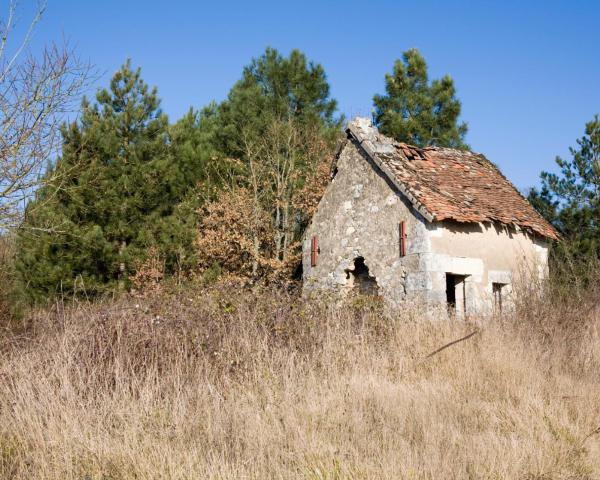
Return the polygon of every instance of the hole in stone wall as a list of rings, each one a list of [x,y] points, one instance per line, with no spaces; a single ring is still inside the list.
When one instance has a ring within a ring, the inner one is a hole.
[[[297,281],[301,281],[303,277],[303,264],[301,260],[301,258],[299,262],[298,261],[295,268],[293,269],[292,278]]]
[[[375,277],[370,275],[368,266],[366,265],[363,257],[357,257],[354,261],[353,268],[346,270],[346,277],[348,280],[348,285],[351,290],[359,294],[364,295],[374,296],[378,295],[378,285]]]

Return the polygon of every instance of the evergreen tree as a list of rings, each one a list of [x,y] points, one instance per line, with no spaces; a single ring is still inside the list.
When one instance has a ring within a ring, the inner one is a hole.
[[[157,248],[169,271],[192,261],[186,253],[191,251],[194,238],[193,217],[181,204],[199,178],[199,166],[195,156],[173,155],[167,118],[161,111],[156,89],[149,89],[141,78],[139,69],[133,70],[129,61],[112,78],[109,89],[100,90],[93,105],[84,98],[80,121],[62,127],[63,143],[62,155],[49,170],[50,182],[38,191],[33,205],[28,206],[25,223],[18,237],[18,269],[29,294],[35,298],[46,298],[61,292],[69,294],[81,289],[92,295],[125,283],[152,246]],[[178,131],[175,127],[173,134],[177,139]]]
[[[386,95],[374,95],[375,122],[382,133],[402,142],[423,147],[430,145],[463,149],[468,148],[464,141],[467,130],[467,124],[458,122],[461,110],[461,103],[456,97],[454,83],[451,77],[447,75],[429,83],[426,62],[417,49],[411,49],[403,53],[403,61],[397,60],[394,65],[393,73],[385,75]]]
[[[283,57],[276,49],[267,48],[263,55],[252,60],[250,64],[244,68],[242,78],[231,88],[227,100],[220,105],[219,112],[221,123],[219,131],[220,147],[225,154],[237,158],[243,158],[246,153],[248,142],[259,140],[275,121],[293,120],[299,128],[319,126],[324,134],[334,135],[341,125],[342,118],[335,118],[337,103],[330,96],[330,89],[323,66],[308,61],[303,53],[293,49],[288,58]]]
[[[197,188],[191,193],[195,198],[193,202],[194,208],[198,208],[207,201],[215,198],[222,185],[236,172],[235,165],[226,156],[219,144],[219,138],[223,123],[219,113],[219,107],[215,102],[211,103],[199,111],[191,109],[170,128],[171,140],[171,154],[185,169],[184,174],[186,178],[193,178]]]
[[[560,174],[545,172],[541,174],[542,186],[540,190],[534,189],[529,193],[529,200],[555,227],[563,237],[562,248],[568,248],[575,256],[600,255],[600,120],[597,114],[593,120],[586,124],[584,136],[577,140],[577,148],[570,147],[571,159],[556,158],[556,163],[560,169]]]

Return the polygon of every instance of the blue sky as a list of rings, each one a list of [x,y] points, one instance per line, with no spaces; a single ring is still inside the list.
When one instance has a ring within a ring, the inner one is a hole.
[[[33,47],[65,36],[103,75],[95,86],[105,86],[110,76],[128,56],[141,67],[145,81],[158,87],[163,109],[174,121],[191,106],[200,107],[212,100],[222,100],[251,58],[259,55],[270,45],[286,54],[293,48],[300,48],[311,60],[323,64],[341,112],[348,116],[371,114],[372,96],[384,90],[384,76],[404,50],[416,46],[428,61],[431,79],[449,73],[454,79],[463,108],[462,118],[469,123],[468,144],[497,164],[519,189],[535,185],[541,169],[554,169],[554,156],[568,154],[568,149],[583,132],[585,122],[600,112],[600,1],[584,1],[372,1],[234,2],[111,0],[48,0],[47,12],[35,35]],[[22,0],[21,20],[25,21],[31,0]]]

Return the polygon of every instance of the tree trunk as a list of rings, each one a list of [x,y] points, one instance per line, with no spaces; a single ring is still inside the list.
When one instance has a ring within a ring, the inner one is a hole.
[[[118,289],[122,291],[125,289],[125,284],[124,280],[126,267],[123,257],[124,252],[127,246],[126,241],[122,240],[120,245],[118,254],[120,259],[119,267],[118,284]]]

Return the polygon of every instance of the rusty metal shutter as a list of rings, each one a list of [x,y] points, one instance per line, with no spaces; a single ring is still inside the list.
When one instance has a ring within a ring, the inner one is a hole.
[[[317,236],[313,236],[311,240],[311,266],[313,267],[317,266],[318,250],[318,238]]]
[[[399,256],[403,258],[406,254],[406,238],[407,240],[406,226],[405,221],[400,221],[399,224]]]

